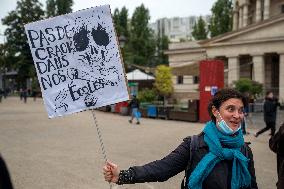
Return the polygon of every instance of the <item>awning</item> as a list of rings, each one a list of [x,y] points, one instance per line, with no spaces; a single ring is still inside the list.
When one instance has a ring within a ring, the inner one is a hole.
[[[126,74],[127,79],[130,80],[155,80],[155,78],[154,77],[143,72],[137,69],[135,69],[135,70]]]

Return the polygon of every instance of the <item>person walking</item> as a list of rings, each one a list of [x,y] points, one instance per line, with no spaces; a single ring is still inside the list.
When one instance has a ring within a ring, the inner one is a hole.
[[[278,181],[276,185],[277,187],[277,189],[284,189],[284,121],[275,135],[270,138],[269,142],[269,146],[271,150],[277,154],[277,165]]]
[[[23,98],[23,89],[21,87],[19,91],[20,98],[21,102]]]
[[[3,92],[3,91],[0,87],[0,104],[2,102]]]
[[[128,106],[130,107],[131,115],[131,120],[130,118],[129,123],[133,123],[132,122],[135,116],[137,122],[136,123],[136,124],[140,124],[139,117],[139,105],[140,105],[139,101],[136,97],[136,95],[132,95],[132,99],[129,104]]]
[[[275,130],[277,110],[277,106],[280,106],[280,104],[277,99],[274,98],[273,92],[270,91],[266,93],[266,96],[265,101],[263,107],[264,116],[264,120],[266,125],[266,127],[258,131],[255,135],[255,137],[257,137],[261,134],[270,129],[271,129],[271,131],[270,135],[272,135],[272,137],[275,133]]]
[[[104,179],[108,182],[116,183],[117,185],[150,182],[163,182],[176,175],[182,171],[186,171],[186,176],[184,184],[181,188],[202,189],[257,189],[258,187],[256,182],[254,164],[252,152],[247,143],[245,143],[241,129],[241,122],[244,116],[243,111],[245,100],[242,94],[232,89],[222,89],[215,94],[208,106],[208,111],[212,120],[206,123],[203,131],[198,135],[186,137],[180,145],[166,157],[141,166],[133,166],[126,170],[121,170],[119,166],[108,160],[103,168]]]
[[[27,89],[24,89],[23,91],[23,95],[24,103],[27,103],[27,99],[28,93]]]

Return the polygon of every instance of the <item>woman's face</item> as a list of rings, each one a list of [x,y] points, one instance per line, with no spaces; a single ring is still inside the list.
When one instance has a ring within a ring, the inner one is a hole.
[[[214,107],[212,108],[212,112],[213,114],[216,118],[216,122],[222,121],[221,120],[220,115],[230,128],[235,131],[236,130],[238,129],[244,116],[244,111],[243,113],[244,106],[242,100],[237,98],[232,98],[223,102],[218,110]]]

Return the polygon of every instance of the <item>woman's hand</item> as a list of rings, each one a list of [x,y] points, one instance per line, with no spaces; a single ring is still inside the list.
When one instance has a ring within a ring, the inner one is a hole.
[[[117,183],[119,176],[120,170],[117,165],[109,161],[108,160],[103,168],[103,172],[105,180],[105,181],[110,182]]]

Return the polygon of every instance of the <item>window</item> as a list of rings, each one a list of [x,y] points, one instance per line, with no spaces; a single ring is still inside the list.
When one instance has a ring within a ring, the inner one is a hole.
[[[193,84],[198,84],[199,82],[199,76],[193,76]]]
[[[183,76],[177,76],[177,84],[183,84]]]

